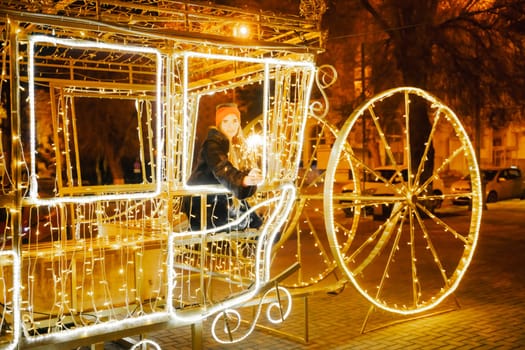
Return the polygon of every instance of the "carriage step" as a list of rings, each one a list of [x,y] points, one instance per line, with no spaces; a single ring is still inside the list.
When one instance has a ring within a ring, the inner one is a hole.
[[[174,241],[175,245],[181,245],[185,246],[211,242],[226,241],[246,240],[250,239],[256,241],[259,235],[259,231],[254,229],[248,229],[250,230],[240,231],[224,232],[212,234],[204,234],[206,235],[198,234],[190,234],[186,233],[182,234],[175,234],[175,238]]]

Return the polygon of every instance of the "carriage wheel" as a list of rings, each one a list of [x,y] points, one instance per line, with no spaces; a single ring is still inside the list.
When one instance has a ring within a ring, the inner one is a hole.
[[[480,176],[473,149],[467,134],[454,112],[433,96],[417,88],[403,87],[390,90],[375,96],[355,110],[341,130],[331,152],[324,189],[324,213],[328,239],[337,263],[362,295],[379,308],[396,313],[407,314],[425,311],[437,305],[456,289],[471,260],[478,238],[482,209]],[[470,174],[472,188],[461,195],[471,199],[472,210],[451,205],[453,195],[447,193],[447,184],[462,172]],[[380,165],[389,164],[381,170]]]

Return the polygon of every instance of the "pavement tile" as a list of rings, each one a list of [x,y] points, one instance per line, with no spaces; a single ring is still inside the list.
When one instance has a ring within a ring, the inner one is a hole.
[[[454,295],[462,307],[458,308],[451,297],[436,309],[443,312],[416,318],[406,319],[380,311],[371,313],[364,335],[360,333],[369,305],[350,284],[338,295],[316,294],[308,298],[309,314],[309,340],[307,344],[266,331],[256,330],[242,342],[234,344],[219,344],[212,339],[209,328],[211,321],[205,321],[203,325],[203,348],[212,350],[257,349],[284,350],[312,350],[316,349],[351,350],[399,349],[404,350],[459,349],[525,349],[525,201],[514,200],[491,204],[483,215],[481,234],[472,263]],[[182,327],[176,329],[164,330],[148,334],[148,338],[157,342],[161,348],[179,350],[192,349],[190,327]],[[303,335],[304,325],[303,299],[295,299],[292,315],[279,329],[299,337]]]

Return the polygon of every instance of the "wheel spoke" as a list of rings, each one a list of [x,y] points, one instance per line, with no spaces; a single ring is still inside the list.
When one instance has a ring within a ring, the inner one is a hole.
[[[396,165],[396,161],[391,148],[385,136],[383,129],[380,124],[377,116],[372,106],[371,105],[369,109],[368,109],[375,126],[376,129],[378,133],[382,144],[383,144],[389,159],[392,164]],[[365,122],[363,118],[363,123]]]
[[[439,114],[440,109],[439,108],[437,113],[436,111],[436,116],[434,119],[432,127],[427,139],[425,143],[425,148],[419,164],[417,172],[415,176],[414,182],[414,186],[419,186],[419,181],[424,169],[424,165],[427,159],[429,150],[430,150],[432,144],[432,140],[436,130],[437,130],[437,125],[440,118],[440,112]]]
[[[438,174],[457,157],[462,154],[466,150],[466,146],[462,144],[462,146],[458,148],[453,152],[451,156],[444,160],[442,164],[440,166],[434,173]],[[427,179],[419,188],[416,192],[418,194],[422,192],[429,187],[430,183],[435,180],[435,176],[432,176]]]
[[[398,249],[400,240],[402,235],[402,231],[401,228],[403,227],[406,217],[405,215],[401,215],[401,212],[397,212],[397,220],[400,220],[399,227],[396,233],[395,238],[390,250],[388,258],[386,261],[378,287],[377,293],[376,295],[376,299],[380,300],[381,293],[383,289],[386,279],[389,278],[389,272],[392,262],[393,264],[395,254]]]
[[[461,240],[464,244],[470,244],[468,237],[465,237],[452,227],[444,221],[432,213],[425,207],[419,204],[418,203],[418,208],[423,211],[427,215],[432,218],[435,222],[443,227],[443,231],[452,234],[453,238]]]
[[[423,233],[423,237],[426,242],[427,246],[430,251],[434,261],[438,268],[441,274],[444,283],[447,283],[447,277],[445,273],[445,269],[437,252],[432,242],[431,236],[423,220],[417,211],[415,211],[416,218]]]
[[[417,260],[416,251],[416,244],[414,234],[414,215],[416,211],[410,210],[409,218],[410,226],[409,224],[410,240],[410,256],[412,283],[413,306],[417,306],[419,302],[419,298],[420,292],[418,287],[420,286],[419,282],[417,266],[416,265]]]
[[[404,94],[404,101],[405,135],[406,138],[405,143],[405,152],[406,152],[405,156],[408,167],[408,182],[410,189],[412,186],[412,180],[410,174],[412,174],[412,161],[411,156],[412,152],[411,148],[410,127],[410,102],[409,93],[407,90]]]

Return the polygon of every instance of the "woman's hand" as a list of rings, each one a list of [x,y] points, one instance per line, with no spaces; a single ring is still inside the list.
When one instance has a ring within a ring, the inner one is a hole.
[[[244,177],[243,182],[243,186],[254,186],[261,182],[263,179],[261,170],[254,168],[255,169],[251,169],[247,176]]]

